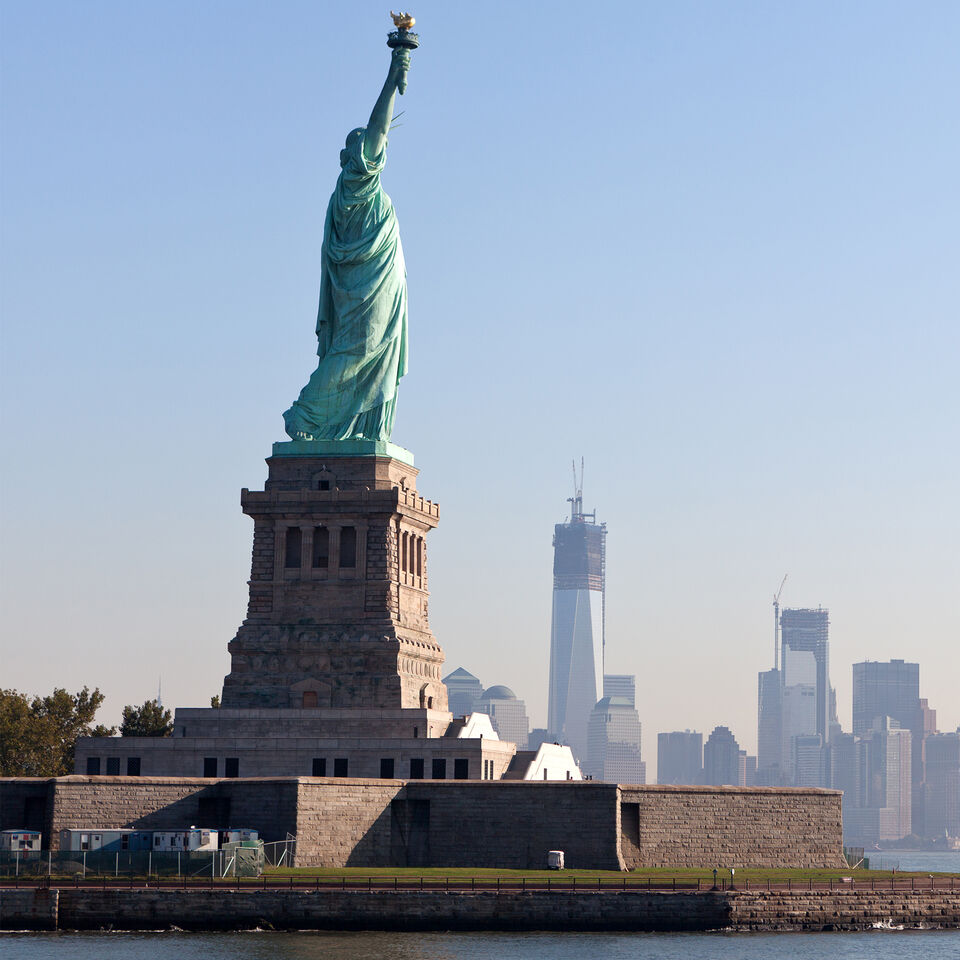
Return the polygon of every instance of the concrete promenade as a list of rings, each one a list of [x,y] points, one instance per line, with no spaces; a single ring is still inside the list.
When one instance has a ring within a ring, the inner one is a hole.
[[[866,930],[878,925],[960,929],[960,889],[912,889],[780,889],[672,892],[631,889],[526,890],[345,890],[304,885],[286,886],[192,887],[105,884],[97,886],[41,885],[0,888],[0,929],[11,930],[151,930],[176,928],[185,930],[300,929],[355,930],[496,930],[779,931]]]

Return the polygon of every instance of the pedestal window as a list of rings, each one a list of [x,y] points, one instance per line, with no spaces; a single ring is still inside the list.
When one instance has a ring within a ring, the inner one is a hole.
[[[292,569],[299,568],[301,564],[302,538],[302,532],[299,527],[287,527],[285,535],[285,568]]]
[[[340,553],[339,566],[341,569],[346,568],[356,568],[357,546],[357,532],[355,527],[349,526],[341,528],[340,535]]]

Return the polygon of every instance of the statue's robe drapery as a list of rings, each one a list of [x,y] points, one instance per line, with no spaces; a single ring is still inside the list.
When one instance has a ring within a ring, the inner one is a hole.
[[[392,203],[380,185],[380,173],[385,163],[385,150],[371,162],[363,156],[363,135],[353,139],[342,155],[343,168],[327,209],[322,250],[320,298],[317,327],[319,365],[290,409],[283,414],[287,433],[294,439],[338,440],[362,438],[389,441],[393,425],[398,384],[407,369],[407,297],[405,267],[397,222]]]

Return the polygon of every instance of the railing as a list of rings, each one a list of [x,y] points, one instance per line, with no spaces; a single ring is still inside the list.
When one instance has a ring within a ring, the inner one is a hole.
[[[842,891],[911,892],[947,892],[960,890],[960,877],[933,877],[809,880],[770,880],[738,881],[734,884],[722,878],[715,885],[709,880],[680,877],[601,877],[597,878],[486,876],[479,877],[421,876],[259,877],[219,876],[213,868],[203,875],[120,877],[107,874],[65,877],[22,874],[0,880],[0,885],[10,887],[58,886],[80,888],[117,888],[194,889],[235,887],[239,889],[273,891],[378,893],[395,892],[560,893],[594,894],[633,892],[707,894],[719,892],[794,892],[798,893]]]

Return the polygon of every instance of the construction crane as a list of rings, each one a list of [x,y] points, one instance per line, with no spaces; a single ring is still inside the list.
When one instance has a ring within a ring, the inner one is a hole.
[[[575,460],[572,461],[574,488],[574,496],[567,501],[571,503],[571,521],[583,520],[582,494],[584,466],[584,459],[582,456],[579,483],[578,480]]]
[[[773,599],[774,615],[775,624],[774,637],[775,661],[774,670],[779,669],[779,646],[780,624],[780,597],[788,574],[785,574],[781,582],[780,586]]]

